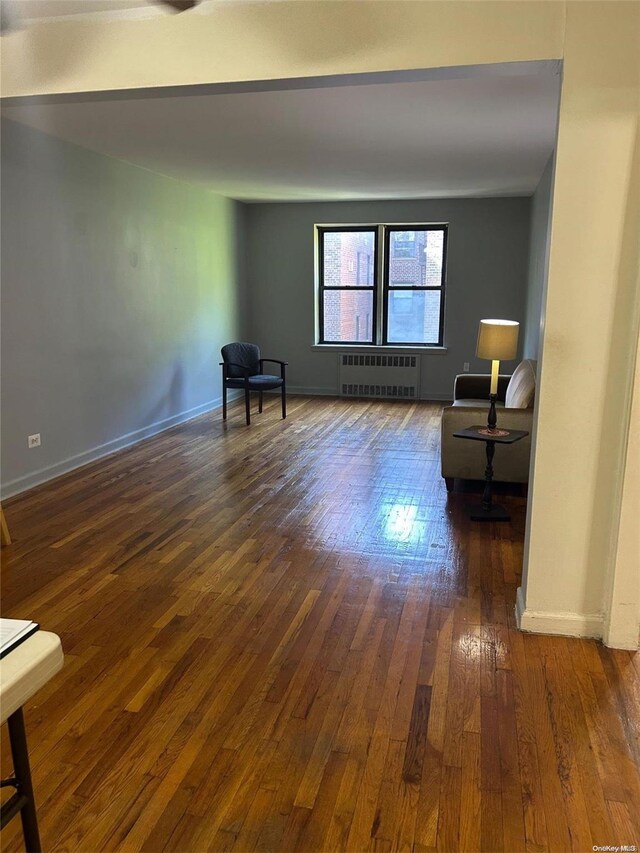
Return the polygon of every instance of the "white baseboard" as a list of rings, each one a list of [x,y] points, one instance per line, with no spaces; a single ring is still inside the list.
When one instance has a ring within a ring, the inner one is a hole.
[[[222,398],[218,398],[128,433],[103,444],[74,455],[65,459],[2,484],[1,495],[3,500],[21,493],[106,456],[136,444],[146,439],[222,406]],[[229,391],[228,396],[230,401],[240,396],[240,392]]]
[[[637,604],[634,602],[628,605],[622,604],[618,604],[618,608],[629,610],[628,618],[619,618],[615,620],[615,628],[610,624],[605,624],[603,631],[603,641],[605,645],[611,648],[638,651],[640,648],[640,626],[637,614]]]
[[[604,614],[583,614],[572,612],[560,612],[534,611],[526,608],[521,586],[517,589],[516,604],[516,623],[519,629],[526,632],[576,637],[595,638],[602,638],[604,625]]]

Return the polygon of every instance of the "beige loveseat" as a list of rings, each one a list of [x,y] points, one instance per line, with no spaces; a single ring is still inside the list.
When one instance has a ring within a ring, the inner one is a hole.
[[[486,458],[484,443],[452,437],[454,432],[473,425],[486,424],[489,404],[490,375],[462,374],[455,378],[453,406],[444,407],[441,425],[441,471],[449,491],[453,486],[453,478],[483,480],[485,475]],[[498,427],[526,430],[531,433],[535,392],[536,364],[534,360],[526,359],[518,365],[512,376],[499,375],[497,411]],[[497,445],[493,461],[494,481],[528,483],[531,440],[530,435],[511,445]]]

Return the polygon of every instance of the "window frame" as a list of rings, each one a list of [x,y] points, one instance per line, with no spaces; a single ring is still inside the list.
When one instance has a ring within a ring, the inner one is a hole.
[[[448,239],[448,223],[423,223],[382,223],[331,225],[315,225],[317,257],[317,294],[315,302],[317,315],[317,337],[315,345],[335,348],[358,346],[372,348],[408,348],[426,350],[444,349]],[[390,248],[391,232],[404,230],[425,231],[443,231],[443,253],[440,285],[418,286],[390,286]],[[373,285],[324,286],[324,234],[336,232],[370,232],[374,233]],[[437,342],[392,342],[388,341],[389,295],[394,289],[412,292],[439,291],[441,295]],[[328,291],[372,291],[373,296],[372,313],[372,336],[370,341],[346,341],[326,340],[324,330],[324,292]]]
[[[332,226],[317,225],[316,229],[318,245],[318,334],[318,343],[339,346],[344,345],[377,346],[377,320],[379,285],[379,225],[340,225]],[[336,232],[368,232],[374,234],[373,267],[373,285],[324,286],[324,234]],[[373,299],[372,306],[371,328],[372,332],[371,340],[365,341],[344,341],[326,340],[324,332],[324,297],[325,291],[343,292],[371,291]]]
[[[446,276],[448,237],[448,224],[423,224],[412,223],[410,227],[400,224],[386,224],[382,226],[384,237],[384,243],[382,263],[383,276],[382,299],[383,310],[381,336],[381,346],[388,347],[399,346],[431,348],[444,346],[444,326],[446,291]],[[441,282],[438,286],[390,285],[390,245],[392,232],[401,230],[426,231],[443,231],[443,240]],[[408,341],[392,342],[388,341],[389,331],[389,297],[391,291],[405,291],[416,293],[435,291],[440,293],[440,304],[438,334],[438,341],[429,343]]]

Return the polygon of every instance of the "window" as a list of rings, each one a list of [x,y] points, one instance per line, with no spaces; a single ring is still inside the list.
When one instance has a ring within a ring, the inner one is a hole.
[[[446,231],[443,227],[431,228],[425,226],[417,227],[410,231],[390,225],[385,228],[384,305],[384,327],[383,344],[443,345],[443,303]]]
[[[318,226],[319,289],[319,343],[331,343],[381,345],[442,346],[443,340],[447,226],[443,225],[403,225],[333,226]]]
[[[324,343],[375,343],[375,329],[374,318],[376,302],[378,231],[376,227],[357,227],[319,228],[319,247],[320,341]]]

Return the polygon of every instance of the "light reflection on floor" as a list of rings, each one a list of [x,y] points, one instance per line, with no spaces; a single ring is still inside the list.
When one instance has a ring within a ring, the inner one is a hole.
[[[395,406],[391,409],[352,402],[346,409],[351,417],[343,417],[343,408],[337,408],[334,419],[324,423],[319,431],[286,429],[287,463],[275,480],[269,476],[271,462],[261,441],[250,447],[241,462],[255,472],[250,510],[243,503],[244,527],[248,536],[259,536],[261,529],[293,537],[304,547],[310,561],[316,561],[321,553],[342,560],[358,560],[379,574],[396,575],[404,567],[411,572],[463,577],[466,556],[461,546],[460,528],[466,530],[465,504],[470,501],[466,494],[448,494],[440,472],[439,434],[439,413],[428,408]],[[277,494],[279,513],[275,519],[267,510]],[[234,476],[238,457],[230,457],[230,476]],[[272,422],[266,418],[255,427],[272,428]],[[402,419],[395,415],[402,408]]]
[[[417,520],[418,507],[414,505],[407,505],[399,503],[383,506],[380,511],[384,518],[384,536],[388,541],[393,543],[398,542],[417,545],[421,538],[424,531],[426,522]]]
[[[452,516],[440,470],[439,454],[426,449],[418,437],[423,426],[419,424],[402,437],[408,446],[400,447],[397,435],[395,448],[387,435],[375,432],[364,447],[352,446],[348,451],[342,443],[329,454],[324,446],[310,465],[307,448],[307,467],[301,477],[290,478],[296,483],[295,494],[291,494],[292,511],[287,520],[291,524],[302,518],[309,535],[308,543],[312,548],[386,559],[393,565],[404,562],[420,564],[423,570],[433,571],[447,555],[451,559],[454,540]]]

